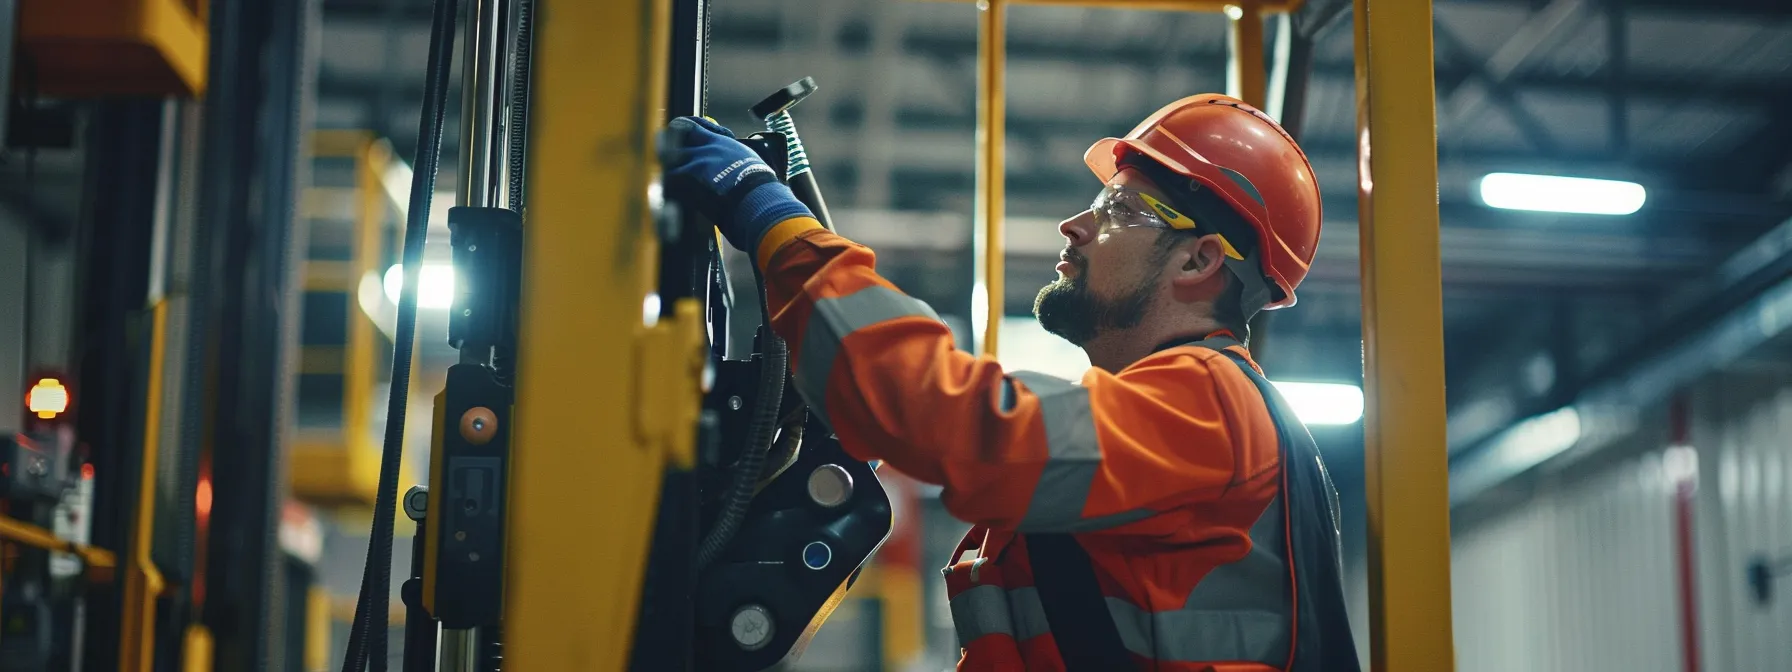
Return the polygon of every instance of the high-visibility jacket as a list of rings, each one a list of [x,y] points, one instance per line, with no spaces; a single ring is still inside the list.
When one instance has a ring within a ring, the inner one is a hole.
[[[1287,521],[1310,513],[1311,502],[1283,498],[1287,477],[1311,472],[1304,466],[1284,472],[1283,427],[1250,374],[1261,375],[1244,348],[1168,347],[1116,373],[1091,368],[1079,384],[1040,374],[1005,371],[994,359],[965,353],[929,306],[900,292],[875,272],[873,252],[802,218],[775,226],[758,248],[773,326],[792,352],[793,381],[807,403],[835,430],[842,448],[859,460],[879,459],[916,479],[942,486],[941,501],[952,515],[973,525],[943,572],[963,653],[960,670],[1064,670],[1034,583],[1025,540],[1028,533],[1071,533],[1086,551],[1122,641],[1141,669],[1231,672],[1290,669],[1297,641],[1310,642],[1318,633],[1295,631],[1297,580],[1286,550],[1299,541]],[[1336,572],[1331,577],[1320,592],[1338,592]],[[1308,538],[1336,540],[1335,518],[1328,533]],[[1292,669],[1339,669],[1301,664]]]

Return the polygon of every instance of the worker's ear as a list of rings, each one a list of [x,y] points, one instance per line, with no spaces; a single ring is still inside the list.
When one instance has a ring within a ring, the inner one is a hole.
[[[1178,242],[1169,260],[1170,268],[1166,269],[1170,276],[1173,284],[1179,287],[1192,287],[1200,285],[1217,276],[1223,267],[1224,248],[1217,235],[1207,235]]]

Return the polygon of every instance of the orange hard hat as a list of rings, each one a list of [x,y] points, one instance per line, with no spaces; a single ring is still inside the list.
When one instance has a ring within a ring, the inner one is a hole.
[[[1309,160],[1290,135],[1265,113],[1235,98],[1218,94],[1199,94],[1170,103],[1146,118],[1124,137],[1098,140],[1085,154],[1085,162],[1103,182],[1109,181],[1124,167],[1142,157],[1188,180],[1188,188],[1210,200],[1214,195],[1254,230],[1255,277],[1245,277],[1248,297],[1254,294],[1264,299],[1260,305],[1243,305],[1247,313],[1295,304],[1295,290],[1307,274],[1316,252],[1322,226],[1321,194]],[[1229,214],[1182,206],[1197,218],[1231,219]],[[1158,183],[1160,188],[1176,193],[1178,185]],[[1250,292],[1251,284],[1265,291]],[[1236,246],[1245,241],[1228,240]]]

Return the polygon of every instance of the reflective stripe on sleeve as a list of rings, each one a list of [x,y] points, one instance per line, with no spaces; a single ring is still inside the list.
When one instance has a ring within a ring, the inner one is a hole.
[[[1087,532],[1121,525],[1146,518],[1152,513],[1143,509],[1090,518],[1083,517],[1084,508],[1102,459],[1087,389],[1069,381],[1034,372],[1015,372],[1010,377],[1022,383],[1039,399],[1048,445],[1048,461],[1039,479],[1025,515],[1017,528],[1022,532]]]
[[[825,407],[826,386],[843,340],[853,332],[885,321],[914,316],[924,316],[937,321],[939,317],[930,306],[888,287],[873,285],[844,296],[817,300],[807,324],[793,377],[799,392],[810,407],[825,421],[831,422]]]

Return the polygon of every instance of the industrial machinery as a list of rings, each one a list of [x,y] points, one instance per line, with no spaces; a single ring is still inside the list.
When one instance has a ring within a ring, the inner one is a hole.
[[[405,237],[388,420],[368,556],[344,670],[384,669],[392,545],[420,266],[436,173],[457,23],[463,40],[458,200],[447,216],[457,278],[447,338],[461,353],[434,405],[430,478],[403,494],[404,511],[417,525],[414,560],[400,590],[405,602],[404,667],[407,671],[523,669],[760,670],[795,660],[889,533],[892,507],[874,465],[851,460],[787,382],[789,349],[768,329],[761,283],[728,277],[714,228],[664,196],[655,158],[669,140],[656,133],[673,117],[704,114],[709,3],[698,0],[593,3],[546,0],[467,0],[461,21],[455,0],[436,0]],[[1435,138],[1431,133],[1429,52],[1428,13],[1412,3],[1379,13],[1380,0],[1357,0],[1361,135],[1382,144],[1363,163],[1366,364],[1371,374],[1412,383],[1370,388],[1370,471],[1373,648],[1379,669],[1445,669],[1449,661],[1447,556],[1442,454],[1382,451],[1387,445],[1441,445],[1435,202]],[[1006,0],[980,1],[978,285],[1001,296],[1002,58]],[[768,130],[743,137],[821,219],[831,225],[791,111],[817,84],[803,78],[753,108]],[[1262,52],[1262,11],[1291,11],[1299,2],[1230,4],[1191,0],[1150,4],[1227,12],[1239,55]],[[1235,55],[1234,70],[1247,100],[1264,95],[1263,68]],[[991,355],[1000,303],[984,299],[971,327]],[[1405,408],[1415,421],[1381,424],[1377,408]],[[1400,48],[1366,51],[1369,36],[1395,35]],[[1399,591],[1381,577],[1401,575]]]
[[[709,332],[701,410],[690,439],[698,447],[692,469],[669,471],[659,496],[653,546],[634,640],[632,666],[647,670],[759,670],[796,658],[891,531],[891,505],[872,465],[852,459],[794,391],[785,343],[768,329],[762,286],[743,304],[726,272],[714,225],[667,201],[652,214],[662,244],[657,285],[658,318],[668,319],[693,301],[702,306]],[[429,484],[411,488],[403,498],[405,514],[418,521],[411,574],[400,588],[406,605],[405,670],[494,670],[503,658],[507,493],[512,486],[513,434],[519,298],[529,128],[533,0],[471,0],[462,23],[465,68],[458,204],[447,213],[458,286],[449,311],[448,341],[461,353],[436,401]],[[418,268],[439,157],[456,2],[438,0],[432,20],[429,62],[406,236],[386,448],[367,568],[344,666],[355,671],[385,650],[384,635],[398,460],[414,335]],[[805,77],[752,108],[768,130],[742,138],[784,177],[824,223],[830,221],[790,110],[817,86]],[[674,49],[662,121],[703,112],[708,3],[681,0],[673,6],[673,44],[692,48]],[[730,312],[751,309],[761,317],[752,335],[731,333]],[[599,438],[589,449],[609,450]]]

